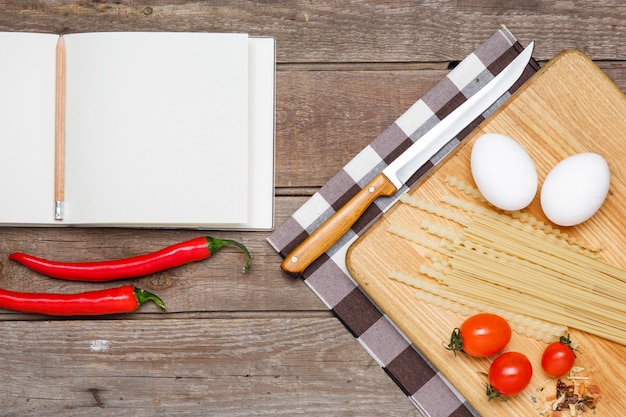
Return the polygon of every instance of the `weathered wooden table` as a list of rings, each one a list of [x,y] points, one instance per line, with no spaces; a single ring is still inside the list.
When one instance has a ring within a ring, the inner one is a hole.
[[[253,268],[246,276],[239,273],[243,258],[236,249],[224,249],[212,259],[131,281],[156,292],[166,300],[169,311],[166,315],[150,304],[133,314],[97,319],[57,319],[0,311],[0,415],[109,415],[122,416],[241,415],[300,415],[418,416],[422,415],[303,282],[290,278],[279,269],[281,260],[265,240],[268,232],[211,232],[215,236],[240,240],[252,250]],[[578,49],[591,57],[622,89],[626,91],[626,8],[620,0],[592,1],[385,1],[316,2],[243,1],[221,2],[187,1],[41,1],[1,2],[0,30],[60,33],[95,31],[178,31],[243,32],[276,37],[277,52],[276,130],[276,225],[280,224],[329,178],[448,72],[448,68],[476,48],[504,22],[523,44],[536,40],[535,58],[544,62],[565,48]],[[1,287],[15,290],[72,292],[100,286],[46,279],[6,260],[9,253],[18,250],[69,260],[122,257],[150,251],[199,235],[195,231],[161,230],[57,228],[1,228],[0,233]]]

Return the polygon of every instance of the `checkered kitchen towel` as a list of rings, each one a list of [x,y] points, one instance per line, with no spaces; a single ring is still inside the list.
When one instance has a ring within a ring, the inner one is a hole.
[[[434,417],[457,417],[477,415],[475,411],[418,350],[375,305],[357,285],[347,271],[345,259],[349,246],[395,202],[399,195],[415,184],[492,112],[509,97],[509,92],[464,130],[413,176],[395,196],[377,199],[349,232],[306,270],[301,277],[406,394],[424,415]],[[501,27],[494,35],[467,57],[441,81],[412,106],[353,159],[285,222],[270,235],[268,241],[283,258],[400,154],[443,118],[493,78],[524,49],[508,29]],[[540,68],[536,61],[531,60],[522,77],[509,91],[514,92]]]

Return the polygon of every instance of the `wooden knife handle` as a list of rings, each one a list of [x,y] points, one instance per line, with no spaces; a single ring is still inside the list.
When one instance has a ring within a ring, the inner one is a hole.
[[[281,265],[282,269],[292,275],[299,275],[313,262],[336,242],[349,230],[376,198],[380,196],[392,196],[397,190],[391,181],[384,175],[380,173],[366,186],[351,199],[289,254]]]

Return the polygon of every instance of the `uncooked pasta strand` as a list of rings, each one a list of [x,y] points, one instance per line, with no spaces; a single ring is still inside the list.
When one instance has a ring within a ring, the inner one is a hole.
[[[450,255],[449,251],[445,250],[445,247],[440,244],[440,242],[433,239],[427,237],[422,234],[415,232],[394,224],[391,224],[388,230],[391,233],[404,238],[434,251],[439,252],[446,255]]]
[[[509,211],[508,214],[514,219],[518,220],[529,227],[542,231],[548,236],[564,241],[573,246],[578,248],[583,252],[595,258],[595,252],[601,250],[603,245],[593,246],[580,242],[576,239],[527,213],[519,211]],[[478,189],[458,178],[453,176],[447,176],[444,181],[450,186],[468,195],[481,202],[486,203],[486,201]],[[442,201],[446,202],[453,206],[456,206],[454,202],[463,202],[463,206],[468,209],[472,208],[479,208],[485,210],[485,208],[469,202],[450,196],[443,196]]]
[[[515,227],[502,230],[502,225],[494,222],[494,218],[477,215],[464,233],[470,240],[479,241],[485,245],[497,245],[498,250],[539,263],[543,266],[557,270],[561,273],[572,277],[583,282],[594,283],[601,287],[605,285],[614,285],[616,279],[626,284],[626,272],[599,260],[580,254],[552,241],[542,239],[536,235]],[[626,296],[626,287],[622,287],[622,295]]]
[[[521,334],[546,342],[552,342],[567,333],[567,327],[537,319],[531,317],[492,307],[468,298],[463,298],[452,292],[438,286],[434,286],[421,279],[394,271],[391,274],[391,278],[412,286],[416,289],[415,297],[421,300],[451,311],[467,315],[474,314],[480,312],[489,312],[500,315],[509,322],[513,330]]]
[[[622,300],[595,293],[584,288],[578,288],[566,279],[564,283],[560,281],[563,276],[555,274],[550,270],[527,261],[505,256],[498,259],[493,252],[486,248],[472,250],[459,246],[450,260],[450,266],[444,275],[444,283],[455,287],[479,282],[485,285],[498,286],[510,291],[525,294],[532,299],[539,299],[549,303],[562,299],[574,299],[585,300],[577,308],[608,320],[612,320],[616,315],[626,317],[626,308]],[[472,271],[472,280],[467,279],[468,271]]]
[[[598,316],[594,312],[590,314],[578,309],[566,308],[564,304],[557,304],[555,300],[547,301],[524,294],[520,294],[503,287],[484,285],[476,279],[468,280],[462,285],[449,289],[459,296],[471,298],[495,308],[500,308],[537,318],[561,323],[590,333],[596,334],[619,343],[626,344],[626,338],[623,333],[624,323],[613,323],[603,320],[598,320]]]
[[[400,201],[411,206],[415,207],[435,215],[452,220],[462,225],[466,225],[470,221],[468,217],[453,211],[444,208],[439,205],[431,203],[404,193],[400,197]]]
[[[423,226],[430,232],[445,237],[434,249],[449,257],[446,263],[436,263],[430,268],[423,266],[422,270],[438,280],[440,284],[428,283],[433,287],[426,290],[434,294],[446,291],[444,298],[469,300],[484,306],[522,314],[542,320],[558,322],[626,345],[626,271],[589,256],[554,234],[546,235],[543,230],[538,231],[521,222],[458,199],[448,197],[447,201],[466,211],[470,221],[456,231],[427,221]],[[439,210],[431,208],[431,212],[446,217],[452,211],[443,209]],[[423,235],[412,230],[401,234],[406,238]]]
[[[472,265],[475,270],[484,270],[490,281],[504,285],[511,284],[517,284],[511,288],[521,291],[539,291],[547,287],[559,294],[572,296],[574,298],[584,298],[587,303],[596,302],[622,310],[626,313],[626,305],[623,301],[626,297],[625,289],[614,286],[612,293],[588,280],[593,279],[604,282],[606,277],[594,276],[591,271],[584,269],[570,263],[571,271],[561,265],[541,264],[529,261],[523,257],[519,257],[497,251],[492,248],[464,241],[462,245],[456,247],[450,262],[452,266],[461,269],[459,263],[463,261]],[[591,275],[589,279],[585,274]],[[488,266],[492,268],[487,271]],[[599,287],[603,291],[598,291]]]
[[[443,282],[451,287],[456,288],[473,283],[480,284],[481,288],[485,287],[503,289],[508,292],[521,294],[535,302],[550,303],[560,299],[584,299],[585,303],[581,303],[576,307],[579,311],[593,314],[599,319],[612,321],[617,316],[626,317],[626,309],[621,302],[613,300],[606,300],[600,295],[579,290],[575,291],[567,288],[567,285],[561,285],[546,275],[531,273],[520,264],[516,265],[505,265],[496,259],[490,259],[486,257],[460,257],[454,256],[450,262],[451,267],[444,273]],[[528,275],[534,275],[542,278],[536,280],[528,279]],[[471,281],[467,277],[466,271],[473,271]]]

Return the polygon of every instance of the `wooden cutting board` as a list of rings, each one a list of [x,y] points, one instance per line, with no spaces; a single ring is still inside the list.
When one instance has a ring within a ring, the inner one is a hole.
[[[562,230],[586,242],[604,245],[599,257],[626,270],[626,96],[592,61],[578,51],[565,51],[554,58],[530,80],[506,103],[467,138],[463,145],[423,182],[409,193],[425,200],[438,203],[441,195],[456,193],[443,181],[449,174],[473,185],[469,164],[471,147],[477,137],[488,132],[507,134],[522,144],[536,164],[541,185],[550,169],[565,157],[582,152],[597,152],[606,158],[612,174],[609,195],[600,211],[588,221],[580,225]],[[542,371],[540,362],[545,343],[515,333],[506,350],[524,352],[532,362],[534,373],[530,386],[522,393],[506,402],[487,401],[483,384],[486,378],[478,372],[487,372],[493,358],[472,358],[464,354],[455,355],[442,347],[442,342],[447,344],[452,329],[459,326],[465,316],[416,300],[413,288],[387,278],[393,270],[417,275],[419,266],[424,261],[418,246],[388,232],[391,222],[417,229],[424,213],[398,202],[364,235],[353,244],[347,255],[347,263],[352,276],[375,302],[484,417],[539,416],[534,398],[542,399],[553,392],[554,380],[550,380],[545,390],[537,391],[549,379]],[[586,368],[582,374],[600,387],[603,397],[596,411],[585,413],[591,416],[626,416],[626,346],[619,344],[570,328],[571,337],[580,342],[576,365]],[[548,223],[540,210],[539,191],[533,202],[525,211]]]

